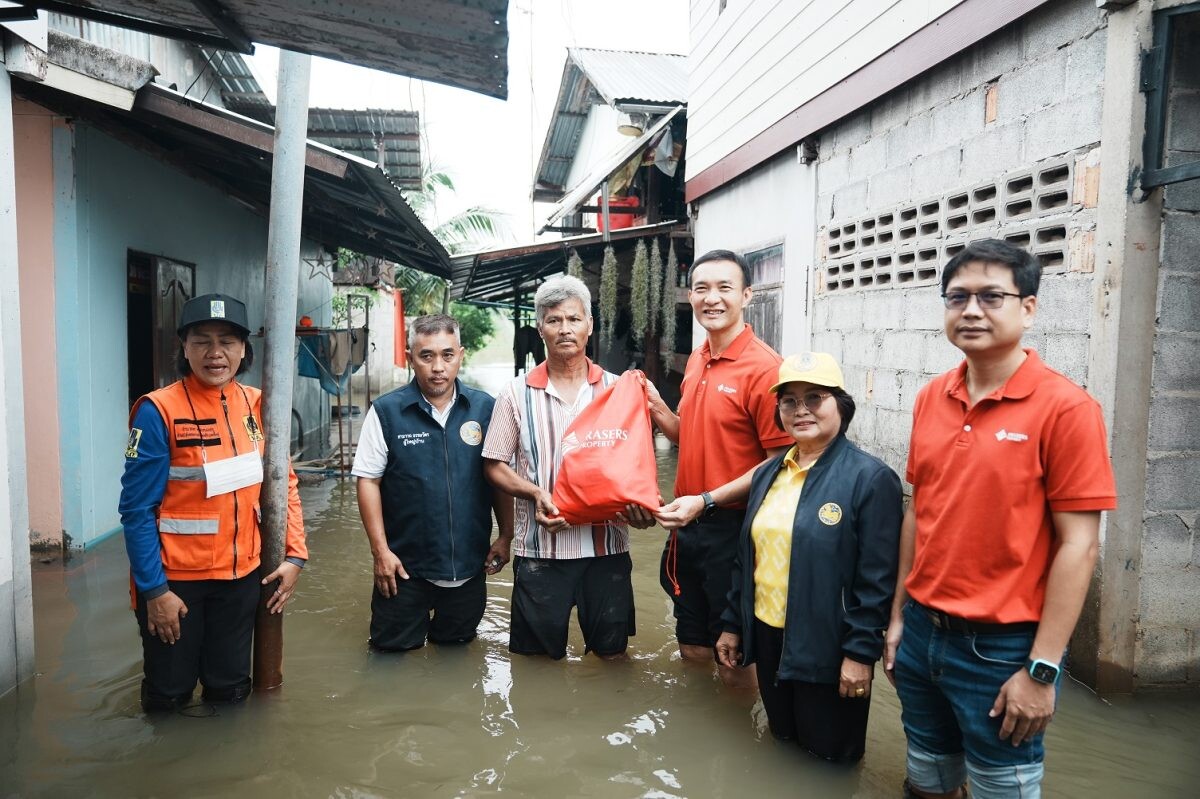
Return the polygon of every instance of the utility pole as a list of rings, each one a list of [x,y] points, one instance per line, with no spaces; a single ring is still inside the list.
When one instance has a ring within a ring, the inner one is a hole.
[[[266,300],[263,385],[264,425],[268,432],[261,499],[262,567],[265,574],[277,569],[285,555],[288,500],[288,482],[295,337],[294,332],[298,289],[311,56],[281,49],[277,85],[278,104],[275,129],[265,287]],[[263,587],[255,624],[253,681],[255,690],[266,691],[282,686],[283,614],[269,614],[265,604],[276,586]]]

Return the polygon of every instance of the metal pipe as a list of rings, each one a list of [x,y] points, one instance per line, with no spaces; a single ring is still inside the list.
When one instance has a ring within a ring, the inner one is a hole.
[[[603,229],[602,238],[603,243],[611,241],[611,224],[610,207],[609,184],[606,179],[601,185],[601,205]]]
[[[370,408],[372,403],[371,376],[370,367],[371,349],[370,313],[373,297],[368,295],[364,301],[365,310],[364,333],[366,340],[364,344],[365,357],[366,397],[364,408],[364,412]]]
[[[264,425],[268,432],[261,498],[262,568],[270,574],[284,560],[287,523],[290,434],[295,348],[294,326],[297,308],[308,109],[310,56],[283,50],[280,54],[277,90],[279,103],[276,116],[265,288],[265,327],[263,385]],[[266,611],[266,602],[276,586],[263,586],[257,613],[254,640],[254,688],[261,692],[282,686],[283,616]]]

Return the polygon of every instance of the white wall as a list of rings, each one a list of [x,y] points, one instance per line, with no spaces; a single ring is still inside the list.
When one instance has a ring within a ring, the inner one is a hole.
[[[707,168],[808,101],[880,55],[955,6],[963,0],[787,0],[775,3],[729,0],[725,11],[718,14],[719,0],[692,0],[688,100],[688,180]]]
[[[31,675],[33,670],[33,632],[23,402],[21,371],[21,343],[18,295],[18,260],[15,246],[0,247],[0,420],[0,514],[0,607],[0,696]],[[9,73],[0,65],[0,241],[15,242],[17,237],[11,87]]]
[[[782,243],[784,251],[784,295],[781,350],[786,354],[806,349],[810,334],[808,307],[808,277],[812,271],[815,254],[815,228],[814,213],[816,196],[815,167],[800,164],[794,153],[789,153],[733,183],[701,199],[695,206],[695,252],[697,256],[714,249],[727,249],[744,252]],[[702,330],[695,325],[693,338],[698,344],[702,337]]]

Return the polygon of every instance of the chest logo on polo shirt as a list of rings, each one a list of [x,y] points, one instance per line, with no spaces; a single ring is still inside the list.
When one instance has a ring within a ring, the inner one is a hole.
[[[995,435],[997,441],[1005,441],[1022,442],[1028,440],[1028,435],[1023,433],[1011,432],[1002,428]]]
[[[473,421],[464,422],[460,427],[459,431],[460,437],[465,444],[472,446],[478,446],[483,440],[481,425],[477,421]]]
[[[840,522],[843,513],[841,508],[837,503],[830,502],[822,505],[818,511],[818,519],[824,524],[828,526],[833,526]]]
[[[736,387],[729,386],[723,383],[717,385],[717,391],[728,394],[736,394],[737,391]]]

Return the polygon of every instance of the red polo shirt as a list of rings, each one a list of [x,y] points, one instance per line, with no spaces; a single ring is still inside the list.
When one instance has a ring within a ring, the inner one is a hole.
[[[713,358],[707,341],[689,356],[681,386],[678,469],[675,490],[676,496],[693,495],[720,487],[745,473],[766,458],[766,449],[793,444],[791,436],[777,427],[774,422],[775,396],[767,390],[777,379],[781,357],[770,347],[755,336],[749,324],[719,357]]]
[[[1026,350],[1028,357],[1004,385],[971,408],[965,382],[966,362],[928,383],[916,398],[906,479],[913,485],[917,526],[914,564],[905,584],[909,595],[918,602],[952,615],[978,621],[1004,623],[1041,620],[1046,581],[1055,544],[1052,511],[1107,511],[1116,507],[1116,493],[1101,408],[1093,398],[1067,378],[1044,365],[1034,350]]]

